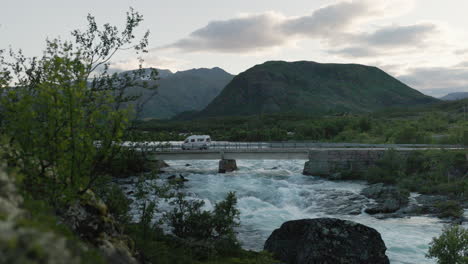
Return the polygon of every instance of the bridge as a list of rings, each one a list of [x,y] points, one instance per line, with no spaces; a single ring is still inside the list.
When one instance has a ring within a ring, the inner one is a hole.
[[[382,158],[386,151],[392,149],[396,151],[405,159],[412,151],[434,149],[458,150],[467,149],[464,146],[448,145],[406,144],[365,144],[343,143],[315,143],[293,142],[274,142],[270,143],[260,142],[253,143],[231,142],[226,142],[222,143],[216,142],[207,150],[182,150],[180,143],[149,145],[145,147],[150,154],[151,160],[220,160],[219,165],[219,172],[222,173],[232,171],[237,169],[236,160],[306,160],[304,168],[304,174],[309,175],[329,175],[346,170],[350,170],[360,172],[365,171],[377,161]]]

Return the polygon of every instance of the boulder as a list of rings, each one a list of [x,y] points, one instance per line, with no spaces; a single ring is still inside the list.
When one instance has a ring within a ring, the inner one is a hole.
[[[273,253],[274,257],[287,264],[338,264],[342,263],[351,264],[388,264],[389,260],[385,253],[386,247],[379,233],[374,229],[351,221],[329,218],[319,218],[317,219],[305,219],[285,222],[279,229],[274,230],[265,243],[264,250]]]
[[[34,227],[31,223],[28,212],[22,208],[23,198],[15,186],[13,177],[7,174],[4,170],[4,164],[0,164],[0,263],[40,263],[61,264],[63,263],[76,264],[82,263],[79,255],[84,249],[79,245],[72,243],[66,238],[53,232]]]
[[[218,172],[221,173],[231,172],[236,170],[238,169],[236,164],[236,160],[230,159],[223,159],[219,161],[219,168]]]
[[[376,203],[371,205],[367,208],[366,208],[365,212],[370,214],[387,213],[392,213],[397,211],[401,208],[407,205],[409,200],[409,193],[401,190],[395,186],[388,186],[381,183],[377,183],[369,186],[361,191],[361,194],[371,199],[375,200]]]
[[[98,248],[110,263],[117,263],[134,264],[139,263],[135,257],[135,253],[133,250],[133,241],[127,236],[123,234],[119,224],[108,211],[106,204],[96,197],[92,191],[88,191],[83,198],[69,206],[62,216],[65,223],[77,234],[84,240]]]

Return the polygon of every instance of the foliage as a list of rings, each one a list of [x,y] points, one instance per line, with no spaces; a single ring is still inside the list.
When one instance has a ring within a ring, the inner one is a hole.
[[[264,114],[253,116],[240,116],[218,117],[190,120],[185,120],[181,117],[173,120],[155,120],[138,122],[135,133],[140,134],[144,140],[183,140],[186,134],[209,134],[214,140],[243,141],[251,142],[264,141],[290,141],[351,142],[377,144],[375,143],[432,144],[467,144],[468,132],[468,124],[461,111],[463,105],[468,103],[468,99],[452,102],[446,102],[424,107],[402,108],[385,110],[369,114],[318,115],[290,113]]]
[[[101,174],[99,168],[109,163],[119,151],[119,145],[130,123],[132,109],[138,110],[141,106],[137,95],[127,95],[127,89],[134,86],[148,88],[146,83],[140,82],[138,71],[132,74],[118,75],[108,73],[109,61],[119,50],[133,48],[137,54],[146,51],[148,33],[139,41],[135,41],[134,30],[142,22],[142,16],[131,9],[128,13],[125,27],[122,31],[106,23],[102,29],[97,26],[94,17],[88,15],[88,29],[83,32],[77,30],[73,31],[74,42],[62,41],[58,39],[48,41],[42,58],[27,58],[20,52],[16,53],[10,50],[10,61],[3,57],[0,58],[1,79],[0,83],[2,89],[0,101],[2,109],[1,132],[9,135],[18,148],[17,154],[14,158],[23,162],[23,173],[26,178],[25,187],[35,194],[48,199],[55,205],[59,199],[68,200],[86,192]]]
[[[385,152],[384,156],[380,160],[376,162],[376,166],[371,168],[366,172],[365,177],[368,181],[374,183],[378,182],[389,183],[396,183],[404,174],[404,161],[402,157],[398,153],[396,150],[391,149],[391,150]]]
[[[130,210],[131,200],[127,198],[120,187],[116,184],[111,182],[110,179],[103,177],[94,188],[98,197],[101,198],[106,205],[109,211],[114,217],[118,222],[125,226],[126,224],[130,223],[131,219],[129,212]]]
[[[66,239],[66,249],[69,250],[72,256],[76,256],[82,264],[89,263],[104,264],[106,262],[97,249],[86,246],[80,239],[78,235],[72,232],[69,227],[65,225],[61,219],[56,216],[54,208],[42,200],[38,200],[25,193],[23,194],[24,200],[22,207],[28,214],[21,218],[15,223],[17,228],[23,228],[40,232],[45,238],[50,233],[56,234],[58,238],[62,237]],[[19,255],[17,255],[9,263],[39,263],[42,252],[48,251],[44,247],[51,246],[48,244],[40,244],[46,242],[39,242],[32,248],[28,250],[34,250],[28,253],[25,248],[20,248],[21,254],[27,255],[27,258],[33,260],[30,262],[22,262],[26,260],[21,260]],[[33,237],[30,239],[37,239],[37,237]],[[14,251],[14,249],[9,250]]]
[[[464,264],[468,263],[468,231],[460,226],[456,225],[454,226],[449,226],[445,227],[442,234],[437,238],[433,238],[432,242],[430,243],[430,247],[426,257],[431,258],[436,258],[439,264]]]
[[[459,218],[463,216],[464,211],[459,202],[451,200],[447,201],[436,203],[436,207],[440,210],[439,217],[444,218],[450,217]]]
[[[182,192],[177,192],[175,199],[170,203],[175,206],[172,211],[166,213],[165,217],[173,229],[173,233],[180,238],[191,238],[196,240],[227,239],[235,240],[232,242],[236,243],[235,238],[234,229],[238,224],[239,212],[236,208],[237,200],[234,193],[230,192],[223,201],[216,204],[213,212],[203,210],[204,202],[203,200],[188,200]]]

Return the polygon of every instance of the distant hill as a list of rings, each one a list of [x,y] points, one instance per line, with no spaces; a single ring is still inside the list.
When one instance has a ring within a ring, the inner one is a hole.
[[[217,67],[211,69],[204,68],[181,71],[174,73],[168,70],[158,70],[160,79],[156,82],[159,86],[157,90],[157,94],[150,100],[146,103],[140,118],[170,118],[182,112],[191,111],[200,111],[217,96],[226,85],[231,81],[234,76]],[[133,93],[139,93],[134,90]],[[147,70],[149,75],[149,68]],[[146,79],[144,76],[142,79]]]
[[[468,92],[457,92],[453,93],[450,93],[440,98],[442,100],[448,101],[457,100],[468,98]]]
[[[323,64],[305,61],[292,62],[276,61],[271,61],[253,67],[235,77],[207,107],[197,115],[198,117],[236,115],[247,115],[290,112],[307,113],[360,112],[369,112],[391,106],[402,106],[422,104],[437,102],[438,100],[409,87],[376,67],[353,64]]]

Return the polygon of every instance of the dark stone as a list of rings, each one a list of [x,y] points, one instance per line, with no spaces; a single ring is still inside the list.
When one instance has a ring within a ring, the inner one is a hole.
[[[191,166],[191,164],[185,164],[186,167]]]
[[[130,195],[134,193],[134,191],[130,191],[125,194]]]
[[[340,190],[336,190],[330,194],[328,190],[322,191],[319,190],[318,192],[322,192],[328,196],[324,199],[315,202],[321,207],[324,208],[326,214],[336,215],[340,214],[345,215],[359,215],[362,211],[368,202],[367,198],[363,196],[350,191]]]
[[[180,175],[172,175],[167,178],[171,183],[181,183],[189,181],[189,180],[185,178],[182,174],[178,174]]]
[[[361,194],[367,197],[367,198],[374,199],[376,203],[369,206],[365,211],[365,212],[369,214],[388,213],[392,213],[397,211],[408,204],[409,198],[409,193],[401,191],[398,187],[394,186],[388,186],[381,183],[377,183],[379,184],[374,184],[362,190]]]
[[[219,161],[219,168],[218,172],[221,173],[231,172],[236,170],[238,169],[237,167],[236,160],[228,159],[223,159]]]
[[[329,218],[319,218],[317,219],[305,219],[285,222],[279,229],[274,230],[265,243],[264,250],[271,252],[279,260],[287,264],[339,264],[343,263],[350,264],[388,264],[389,260],[385,253],[386,247],[379,233],[374,229],[351,221]]]
[[[279,168],[275,166],[276,167],[271,168],[271,170],[277,170]]]

